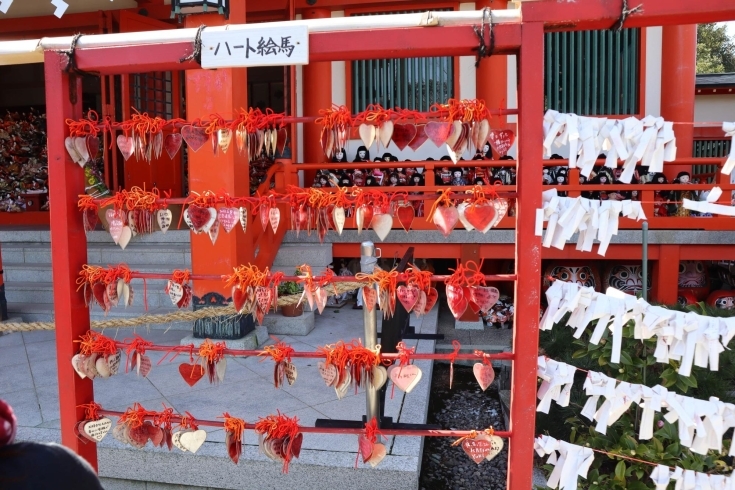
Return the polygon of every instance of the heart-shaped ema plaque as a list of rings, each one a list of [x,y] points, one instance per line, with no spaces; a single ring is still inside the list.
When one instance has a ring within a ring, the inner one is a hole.
[[[388,370],[388,376],[397,388],[406,393],[410,393],[413,388],[418,384],[422,376],[421,370],[415,365],[411,364],[405,366],[395,365],[391,366]]]

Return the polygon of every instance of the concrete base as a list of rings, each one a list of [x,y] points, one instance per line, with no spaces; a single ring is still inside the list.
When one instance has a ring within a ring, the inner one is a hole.
[[[256,326],[254,331],[240,339],[228,340],[224,340],[226,348],[238,350],[251,350],[256,349],[267,341],[269,333],[266,326]],[[203,343],[205,339],[197,338],[193,337],[193,335],[189,335],[180,340],[180,345],[185,345],[194,344],[195,347],[199,347]],[[223,342],[220,340],[213,340],[216,342]]]
[[[455,320],[455,329],[466,330],[484,330],[484,326],[482,320],[477,319],[479,320],[475,321],[467,321]]]
[[[286,317],[278,313],[265,315],[264,324],[267,327],[269,334],[296,336],[303,336],[307,335],[314,329],[315,319],[315,313],[312,311],[304,311],[303,315],[296,317]]]

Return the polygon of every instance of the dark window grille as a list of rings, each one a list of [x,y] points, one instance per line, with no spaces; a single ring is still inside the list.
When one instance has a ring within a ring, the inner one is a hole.
[[[168,71],[166,72],[155,72],[139,74],[134,74],[130,76],[131,91],[131,103],[138,111],[147,113],[152,117],[159,117],[171,120],[174,116],[173,104],[172,73]]]
[[[623,115],[639,113],[639,88],[640,30],[636,28],[613,32],[606,30],[546,33],[545,38],[545,94],[547,107],[564,113],[574,113],[580,115]]]
[[[428,111],[433,103],[445,103],[447,99],[454,97],[454,62],[452,57],[425,57],[423,58],[364,60],[352,61],[352,114],[362,112],[369,104],[379,104],[385,108],[397,107],[420,111]],[[353,15],[385,15],[405,13],[413,13],[419,11],[403,11],[397,12]],[[447,11],[452,9],[437,9]]]

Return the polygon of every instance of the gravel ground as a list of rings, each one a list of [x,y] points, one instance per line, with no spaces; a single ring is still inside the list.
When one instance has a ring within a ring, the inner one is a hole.
[[[449,391],[449,364],[434,363],[434,368],[428,419],[428,423],[440,425],[444,429],[466,430],[471,429],[479,430],[492,426],[497,430],[505,430],[497,388],[497,380],[484,392],[480,390],[471,368],[454,365],[453,389]],[[507,445],[493,461],[484,461],[478,465],[459,447],[450,446],[455,439],[443,437],[426,437],[424,447],[420,484],[421,490],[471,490],[505,490],[507,461]]]

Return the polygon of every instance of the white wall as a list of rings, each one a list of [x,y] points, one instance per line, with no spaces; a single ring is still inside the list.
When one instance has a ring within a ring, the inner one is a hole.
[[[339,105],[346,105],[346,61],[333,61],[331,69],[332,75],[332,103]],[[344,17],[344,11],[332,11],[331,17]]]
[[[474,66],[476,58],[472,56],[459,56],[459,94],[455,94],[455,97],[462,99],[476,99],[476,85],[475,66]],[[459,3],[459,10],[464,11],[468,11],[475,10],[475,2],[470,2],[468,3]]]
[[[645,100],[644,115],[660,116],[661,98],[661,65],[662,43],[662,27],[646,27],[646,57]]]
[[[735,121],[735,89],[733,93],[720,95],[701,95],[695,96],[695,113],[694,118],[695,122],[712,122]]]

